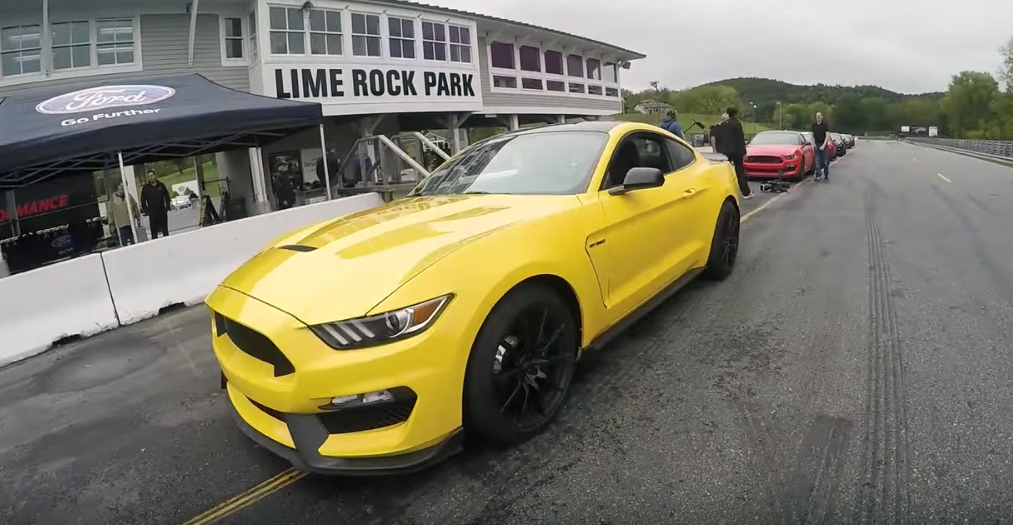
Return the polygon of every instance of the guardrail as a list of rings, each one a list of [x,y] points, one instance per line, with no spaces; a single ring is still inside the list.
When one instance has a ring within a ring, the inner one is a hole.
[[[381,197],[374,192],[247,218],[70,260],[0,279],[0,367],[42,352],[61,341],[89,336],[158,315],[162,308],[176,304],[197,305],[228,275],[271,241],[288,232],[383,205]]]
[[[937,137],[931,138],[921,138],[909,137],[904,140],[914,143],[918,143],[941,146],[964,150],[979,153],[1009,158],[1013,158],[1013,141],[983,140],[941,138]]]

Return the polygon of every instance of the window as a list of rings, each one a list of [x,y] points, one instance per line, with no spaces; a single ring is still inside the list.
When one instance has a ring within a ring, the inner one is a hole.
[[[423,44],[424,60],[447,61],[446,34],[446,25],[439,23],[422,21],[422,25],[423,35],[422,34]]]
[[[52,23],[52,57],[54,70],[64,70],[91,66],[91,27],[89,21],[76,21],[72,22]]]
[[[522,80],[522,87],[525,89],[538,90],[542,90],[542,79],[524,78]]]
[[[343,50],[342,43],[342,36],[341,13],[337,11],[310,9],[309,14],[310,53],[314,55],[342,55]]]
[[[224,18],[225,58],[231,60],[244,59],[244,47],[243,22],[241,18]]]
[[[548,132],[520,135],[504,135],[476,144],[444,164],[413,191],[411,195],[449,195],[471,193],[544,195],[572,195],[584,192],[608,138],[607,134],[601,132]]]
[[[603,80],[608,83],[618,83],[618,79],[617,66],[615,63],[610,63],[606,62],[604,66],[603,73]]]
[[[695,153],[687,146],[681,143],[671,139],[665,138],[665,142],[672,160],[673,167],[675,171],[680,170],[695,162],[696,158]]]
[[[585,93],[585,85],[577,83],[569,83],[569,93],[577,94],[581,94]]]
[[[2,66],[1,70],[4,77],[19,75],[37,73],[41,72],[41,34],[39,25],[29,25],[23,26],[7,27],[0,29],[0,60]]]
[[[449,25],[449,42],[450,62],[471,63],[471,45],[470,30],[468,27]]]
[[[256,16],[256,12],[251,12],[248,18],[250,31],[249,44],[251,62],[259,60],[259,48],[257,36],[258,32],[257,29]]]
[[[112,65],[132,64],[135,60],[134,47],[134,19],[101,19],[96,22],[96,44],[97,62],[99,66]]]
[[[583,56],[571,54],[567,56],[567,75],[573,77],[584,77],[583,68]]]
[[[514,47],[512,44],[500,42],[490,42],[491,63],[491,67],[502,69],[515,69]]]
[[[389,33],[389,49],[390,57],[412,59],[416,57],[415,49],[414,30],[415,29],[414,20],[394,17],[388,17]]]
[[[509,88],[513,89],[517,88],[517,79],[514,77],[510,77],[497,75],[493,75],[493,87],[502,88]]]
[[[595,80],[601,80],[600,60],[592,58],[588,58],[586,61],[587,69],[587,78]]]
[[[362,56],[377,57],[381,56],[380,17],[374,14],[368,14],[354,13],[351,15],[352,23],[352,37],[353,55],[358,56]]]
[[[558,51],[546,50],[544,54],[545,68],[546,73],[557,75],[564,75],[563,62],[563,54]]]
[[[551,91],[562,92],[566,92],[566,83],[561,81],[547,80],[546,85],[547,90]]]
[[[280,55],[289,54],[305,54],[305,28],[302,10],[298,8],[269,7],[270,23],[270,37],[271,53]]]
[[[588,94],[595,95],[599,95],[599,96],[603,94],[603,90],[602,86],[596,85],[589,85],[588,87],[587,85],[587,90]]]
[[[672,161],[672,151],[662,145],[667,142],[666,138],[653,134],[643,133],[624,139],[622,144],[616,149],[610,162],[608,170],[602,184],[602,191],[622,184],[629,170],[637,167],[656,168],[667,174],[676,170],[675,165]]]
[[[519,50],[520,68],[522,71],[541,72],[540,50],[538,48],[530,46],[520,46]]]
[[[607,87],[606,86],[605,91],[606,96],[611,97],[619,97],[619,90],[616,88],[611,87]]]

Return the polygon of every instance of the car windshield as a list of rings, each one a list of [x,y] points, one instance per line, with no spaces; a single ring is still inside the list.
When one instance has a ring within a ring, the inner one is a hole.
[[[469,194],[504,194],[561,195],[582,193],[586,190],[590,176],[600,156],[608,137],[607,133],[578,131],[544,131],[533,133],[517,134],[494,138],[475,144],[447,162],[414,189],[409,196]]]
[[[755,145],[798,145],[799,141],[798,134],[793,132],[763,132],[759,133],[751,139],[750,144]]]

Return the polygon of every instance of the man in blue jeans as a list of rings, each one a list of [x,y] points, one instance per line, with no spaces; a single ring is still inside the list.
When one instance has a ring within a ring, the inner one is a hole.
[[[829,146],[830,140],[828,123],[825,121],[821,112],[817,112],[815,117],[816,119],[812,125],[811,130],[813,137],[813,143],[815,150],[815,156],[816,168],[813,179],[814,181],[819,180],[821,172],[824,180],[829,180]]]

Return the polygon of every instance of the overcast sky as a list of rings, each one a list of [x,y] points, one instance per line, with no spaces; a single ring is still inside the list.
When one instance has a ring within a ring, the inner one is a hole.
[[[649,81],[658,80],[662,86],[679,89],[733,77],[766,77],[799,84],[871,84],[906,93],[945,90],[952,75],[966,69],[995,73],[999,64],[998,48],[1013,35],[1013,0],[651,0],[422,0],[429,3],[532,23],[612,43],[648,55],[623,74],[623,86],[636,90],[647,87]]]

